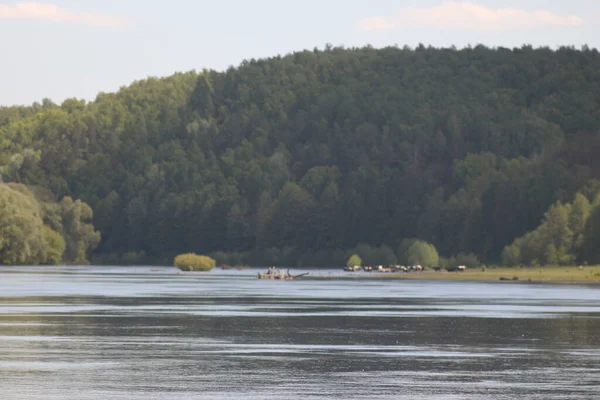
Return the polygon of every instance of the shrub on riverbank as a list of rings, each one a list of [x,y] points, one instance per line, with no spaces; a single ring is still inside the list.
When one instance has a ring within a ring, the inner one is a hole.
[[[425,242],[421,240],[415,240],[408,248],[406,254],[406,258],[409,264],[414,265],[421,265],[429,267],[435,266],[439,266],[439,255],[436,249],[432,244]]]
[[[362,261],[360,257],[356,254],[353,254],[347,261],[346,265],[348,266],[346,267],[353,267],[358,266],[358,267],[362,266]]]
[[[210,257],[191,253],[186,254],[182,254],[175,257],[174,263],[176,267],[183,271],[209,271],[216,267],[216,261]]]

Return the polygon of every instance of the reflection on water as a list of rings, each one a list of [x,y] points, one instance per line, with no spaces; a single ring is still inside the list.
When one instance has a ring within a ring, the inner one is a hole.
[[[182,274],[171,268],[61,268],[0,268],[0,391],[3,399],[411,399],[600,399],[600,288],[587,286],[377,280],[369,281],[258,281],[252,271],[220,271],[209,274]]]

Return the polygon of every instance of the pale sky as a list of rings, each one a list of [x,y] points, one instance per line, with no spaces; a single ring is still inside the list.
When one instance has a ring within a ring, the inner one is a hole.
[[[600,0],[472,0],[468,1],[418,0],[219,0],[88,0],[12,1],[0,0],[0,105],[28,104],[46,97],[58,102],[71,97],[93,100],[99,91],[117,91],[119,87],[149,76],[167,76],[179,71],[210,69],[223,70],[232,65],[237,66],[243,59],[268,57],[316,47],[322,48],[328,43],[350,47],[370,44],[376,47],[399,45],[463,46],[480,44],[510,47],[525,45],[556,47],[562,45],[600,47]]]

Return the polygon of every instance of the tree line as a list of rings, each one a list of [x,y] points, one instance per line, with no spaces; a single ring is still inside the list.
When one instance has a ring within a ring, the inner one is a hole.
[[[378,265],[401,258],[401,243],[413,237],[433,245],[445,261],[532,263],[594,262],[596,256],[590,250],[600,225],[591,206],[584,228],[572,221],[567,241],[543,239],[543,250],[531,252],[538,230],[552,231],[555,219],[574,221],[583,200],[574,196],[592,186],[600,176],[600,161],[594,156],[600,148],[600,55],[596,49],[563,47],[557,50],[527,46],[511,49],[479,46],[464,48],[345,48],[329,46],[323,50],[303,51],[267,59],[248,60],[223,72],[207,70],[139,81],[114,93],[100,93],[92,103],[70,98],[59,105],[47,100],[32,105],[0,108],[0,160],[2,181],[44,189],[56,199],[80,199],[93,209],[93,227],[103,235],[93,254],[96,263],[168,263],[176,253],[211,254],[218,262],[263,264],[342,265],[354,252]],[[95,248],[90,240],[85,251]]]

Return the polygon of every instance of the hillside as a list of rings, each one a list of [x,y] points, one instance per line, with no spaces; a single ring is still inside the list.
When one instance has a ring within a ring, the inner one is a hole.
[[[590,49],[491,49],[481,46],[466,49],[403,48],[361,49],[328,48],[323,51],[306,51],[264,60],[249,60],[224,72],[180,73],[166,79],[145,79],[88,103],[71,98],[58,106],[49,101],[27,107],[0,108],[0,160],[3,181],[44,188],[60,199],[66,196],[85,201],[94,210],[93,224],[103,237],[95,253],[100,262],[163,262],[176,253],[229,253],[221,261],[266,264],[342,265],[350,252],[358,247],[365,262],[394,262],[403,239],[418,238],[434,244],[443,257],[472,253],[485,263],[500,262],[504,247],[539,226],[551,205],[571,203],[580,191],[593,207],[600,183],[600,158],[595,157],[600,149],[600,53]],[[581,232],[589,232],[588,242],[600,237],[600,219],[591,207],[586,217]],[[577,262],[600,260],[592,245],[585,254],[569,248]]]

